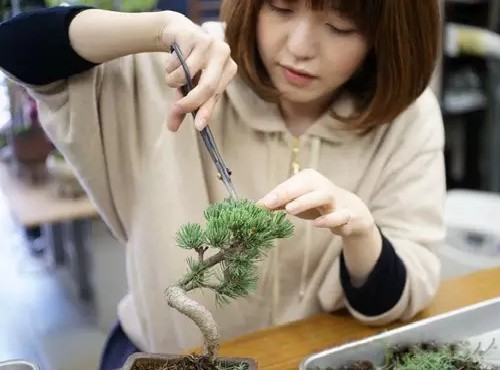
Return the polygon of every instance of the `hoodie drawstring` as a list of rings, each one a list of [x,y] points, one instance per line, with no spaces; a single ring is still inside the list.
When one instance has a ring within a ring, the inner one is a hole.
[[[270,259],[271,271],[266,271],[267,279],[272,278],[271,295],[272,293],[271,320],[272,325],[280,324],[278,320],[280,300],[280,245],[279,241],[275,241],[274,247],[269,257]],[[305,229],[305,238],[303,248],[303,261],[300,278],[299,293],[299,301],[302,301],[306,293],[307,279],[309,268],[310,253],[312,245],[312,231],[313,229],[312,222],[306,222]],[[268,149],[269,157],[268,173],[269,189],[277,185],[276,173],[275,169],[276,163],[276,147],[278,146],[279,134],[273,133],[270,137]],[[309,168],[318,169],[321,146],[321,139],[317,137],[311,137],[311,146]],[[293,159],[296,163],[292,163],[292,171],[299,171],[301,166],[297,166],[298,160],[298,149],[299,141],[297,141],[292,151]]]
[[[271,275],[272,281],[272,296],[271,319],[272,326],[279,324],[280,286],[280,245],[279,241],[275,241],[273,251],[270,256],[271,260],[272,271],[268,271],[267,274]],[[305,228],[305,238],[303,248],[303,261],[300,278],[299,293],[299,301],[302,301],[305,295],[307,283],[307,277],[309,270],[309,265],[310,253],[312,245],[312,231],[313,229],[312,222],[307,222]],[[270,183],[270,189],[277,185],[275,166],[275,153],[279,138],[279,134],[271,134],[269,142],[269,155],[268,180]],[[311,146],[309,167],[318,170],[321,146],[321,139],[314,136],[311,140]],[[296,163],[292,163],[292,171],[300,170],[300,166],[297,166],[298,160],[298,151],[300,142],[297,141],[292,152],[293,157]]]
[[[266,273],[272,280],[272,294],[271,321],[272,325],[276,325],[278,320],[277,316],[279,311],[279,283],[280,279],[279,260],[279,248],[280,244],[278,240],[275,240],[272,252],[270,254],[272,269]],[[277,144],[279,140],[279,134],[275,133],[272,133],[268,142],[269,163],[267,176],[269,183],[269,189],[271,189],[277,185],[275,166],[276,166],[275,155]]]
[[[309,267],[309,261],[310,251],[312,243],[312,222],[307,222],[305,228],[305,239],[303,251],[303,261],[300,281],[299,298],[300,302],[304,298],[306,289],[308,269]],[[313,137],[311,140],[311,148],[309,168],[318,169],[321,145],[321,140],[317,137]]]

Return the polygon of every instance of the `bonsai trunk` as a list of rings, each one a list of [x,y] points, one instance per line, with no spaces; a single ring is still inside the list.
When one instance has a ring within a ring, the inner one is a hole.
[[[185,289],[175,285],[170,287],[166,291],[166,296],[168,305],[176,309],[194,321],[202,333],[204,340],[204,353],[213,363],[217,359],[220,342],[220,335],[218,331],[217,325],[212,315],[205,307],[188,297]]]

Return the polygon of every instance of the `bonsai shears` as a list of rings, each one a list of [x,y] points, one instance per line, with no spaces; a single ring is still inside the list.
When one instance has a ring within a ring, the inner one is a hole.
[[[234,200],[238,199],[231,178],[231,171],[225,164],[219,151],[210,128],[206,125],[200,132],[204,143],[218,172],[217,176],[223,183],[230,196]],[[174,42],[171,47],[171,51],[176,54],[180,62],[186,76],[187,84],[181,87],[182,94],[186,96],[194,87],[190,72],[186,64],[179,46]],[[192,112],[193,118],[196,118],[197,110]]]

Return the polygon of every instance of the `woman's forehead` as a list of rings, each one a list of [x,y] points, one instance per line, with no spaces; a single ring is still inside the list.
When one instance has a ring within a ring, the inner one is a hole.
[[[305,5],[315,10],[335,10],[343,13],[346,12],[351,12],[355,9],[359,9],[359,3],[362,3],[363,0],[359,1],[360,0],[273,0],[276,1],[292,4],[301,3],[305,3]]]
[[[354,21],[360,26],[366,26],[367,21],[376,13],[373,10],[380,1],[381,0],[264,0],[262,1],[278,2],[291,5],[301,3],[315,11],[333,11],[338,15]],[[368,16],[370,13],[372,16]]]

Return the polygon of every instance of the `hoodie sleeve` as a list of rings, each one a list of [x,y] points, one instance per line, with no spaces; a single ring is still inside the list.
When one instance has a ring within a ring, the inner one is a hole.
[[[37,9],[21,13],[10,19],[0,23],[0,64],[2,68],[26,83],[37,85],[42,85],[62,79],[74,74],[79,73],[94,67],[97,63],[92,63],[79,56],[72,48],[69,37],[69,27],[71,22],[77,14],[91,8],[86,6],[60,6],[48,8]]]
[[[367,307],[366,302],[359,304],[346,298],[346,293],[332,301],[331,290],[325,282],[318,293],[324,309],[329,311],[345,306],[354,317],[369,325],[384,325],[396,320],[407,320],[413,317],[428,305],[436,293],[440,282],[440,262],[434,251],[443,241],[445,236],[444,213],[444,204],[446,193],[446,187],[444,157],[444,131],[441,112],[437,100],[431,92],[427,90],[414,105],[389,127],[386,135],[396,139],[386,143],[387,159],[370,198],[367,203],[385,240],[386,255],[392,253],[395,267],[398,259],[403,262],[405,273],[404,288],[398,287],[401,296],[397,302],[383,312],[368,314],[369,308],[361,312],[360,307]],[[342,273],[341,261],[337,260],[325,279],[341,280],[338,276]]]
[[[402,136],[400,144],[391,156],[384,170],[379,184],[370,203],[372,213],[380,229],[393,246],[397,255],[401,258],[406,268],[406,284],[401,297],[394,307],[380,315],[369,317],[359,313],[351,308],[351,312],[361,320],[374,324],[384,324],[397,319],[407,320],[413,317],[428,305],[436,293],[440,282],[440,262],[435,253],[445,236],[444,211],[446,188],[444,153],[444,128],[439,104],[432,92],[428,91],[420,98],[420,103],[410,110],[407,117],[396,124],[409,126]]]

